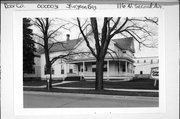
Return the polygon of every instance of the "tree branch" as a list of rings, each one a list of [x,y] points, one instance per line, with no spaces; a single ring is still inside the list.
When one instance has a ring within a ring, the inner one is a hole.
[[[92,47],[91,47],[89,42],[82,29],[81,26],[79,18],[77,18],[78,24],[79,29],[81,33],[83,36],[88,48],[89,48],[93,55],[94,56],[97,58],[97,56],[94,51]]]
[[[66,25],[69,24],[69,23],[65,24],[64,24],[59,27],[51,33],[49,34],[48,38],[50,38],[53,34]]]
[[[77,52],[69,51],[68,53],[64,55],[60,55],[53,58],[52,59],[50,62],[51,62],[51,65],[56,61],[59,59],[68,59],[66,60],[70,59],[68,57],[70,56],[82,54],[80,55],[84,54],[82,55],[90,54],[90,52]]]
[[[42,39],[43,39],[43,37],[37,34],[33,33],[33,35],[34,35]]]
[[[34,43],[39,45],[43,47],[44,49],[44,45],[40,43],[33,40],[32,39],[33,43]]]
[[[98,34],[99,36],[98,27],[97,29],[98,26],[96,18],[90,18],[91,20],[91,24],[94,36],[95,42],[95,46],[97,51],[97,55],[99,55],[100,51],[99,37]]]
[[[128,21],[128,17],[126,17],[126,19],[122,25],[111,35],[110,34],[110,38],[111,38],[115,35],[120,32],[121,29],[125,26]]]
[[[44,33],[45,32],[45,28],[44,28],[43,24],[39,18],[37,18],[35,19],[39,22],[41,29],[42,27],[42,32]]]
[[[114,24],[112,28],[110,29],[110,33],[116,28],[121,18],[119,16],[118,19],[117,19],[115,23],[114,21]]]
[[[113,50],[109,48],[108,49],[108,50],[115,54],[117,58],[119,57],[117,53]]]

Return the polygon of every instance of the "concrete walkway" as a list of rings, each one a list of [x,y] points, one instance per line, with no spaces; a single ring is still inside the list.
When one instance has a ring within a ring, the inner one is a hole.
[[[64,84],[69,83],[76,82],[78,81],[62,81],[64,82],[56,83],[52,84],[52,86],[61,85],[59,84]],[[45,88],[46,86],[47,85],[43,85],[41,86],[24,86],[22,87],[29,88]]]

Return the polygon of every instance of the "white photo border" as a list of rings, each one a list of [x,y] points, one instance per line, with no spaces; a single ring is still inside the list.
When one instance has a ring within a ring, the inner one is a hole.
[[[14,111],[15,115],[61,115],[80,114],[105,114],[112,113],[110,114],[133,113],[164,113],[166,110],[166,101],[165,84],[166,80],[165,73],[165,53],[164,22],[164,11],[160,9],[148,10],[139,10],[141,9],[133,10],[128,10],[130,9],[122,10],[111,9],[107,9],[105,10],[97,10],[93,11],[87,10],[66,10],[48,11],[44,10],[32,11],[14,11],[13,18],[13,33],[14,59],[14,75]],[[66,17],[88,17],[92,16],[97,17],[103,17],[107,16],[120,17],[118,16],[125,17],[158,17],[159,19],[158,33],[159,47],[159,75],[160,73],[159,80],[159,107],[136,108],[23,108],[23,80],[22,73],[23,69],[22,62],[23,56],[22,45],[23,31],[22,23],[23,23],[22,19],[28,17],[28,18],[43,17],[49,17],[53,18],[57,17],[60,16],[60,18]]]

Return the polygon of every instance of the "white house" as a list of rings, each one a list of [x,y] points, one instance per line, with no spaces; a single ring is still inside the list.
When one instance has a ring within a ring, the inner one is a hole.
[[[111,51],[112,55],[107,54],[105,58],[104,73],[104,79],[120,79],[129,80],[133,78],[134,76],[134,64],[133,66],[134,60],[134,55],[135,51],[134,46],[134,41],[132,37],[129,38],[123,38],[113,39],[110,43],[109,48],[114,51],[114,53],[112,52]],[[64,79],[65,77],[78,76],[83,76],[85,80],[86,79],[95,79],[96,63],[96,61],[94,57],[90,54],[88,56],[86,55],[79,55],[71,56],[71,60],[59,59],[52,65],[52,75],[53,79]],[[69,35],[67,35],[67,40],[62,43],[56,43],[52,45],[49,46],[53,48],[51,48],[50,51],[50,58],[64,54],[66,54],[71,51],[78,52],[90,52],[86,44],[85,40],[81,39],[83,38],[73,39],[71,40]],[[43,51],[41,53],[41,78],[44,79],[48,78],[48,75],[46,74],[45,65],[45,55]],[[94,41],[92,36],[89,36],[88,38],[92,47],[94,46]],[[113,59],[112,57],[113,54]]]
[[[160,67],[158,66],[159,64],[159,60],[158,56],[153,56],[151,57],[136,57],[135,60],[135,64],[134,62],[135,68],[135,75],[141,77],[149,77],[151,72],[151,69]]]

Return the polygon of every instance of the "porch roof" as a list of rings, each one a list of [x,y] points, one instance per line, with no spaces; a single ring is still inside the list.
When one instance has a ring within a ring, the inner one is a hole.
[[[80,59],[68,61],[66,62],[74,64],[85,62],[94,62],[97,60],[95,58],[91,57],[91,58]],[[117,58],[107,57],[106,56],[105,61],[109,60],[112,61],[119,61],[117,60],[124,61],[128,61],[134,63],[134,60],[128,57],[123,57]]]

